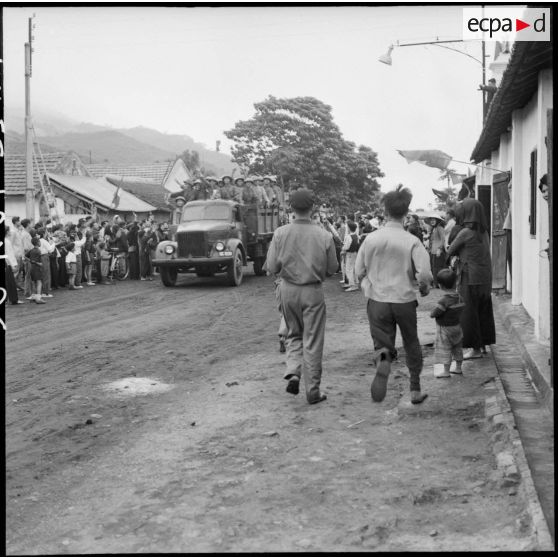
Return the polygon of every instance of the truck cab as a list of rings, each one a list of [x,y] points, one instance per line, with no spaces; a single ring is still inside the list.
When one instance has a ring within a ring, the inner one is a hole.
[[[268,245],[275,229],[279,224],[279,213],[277,208],[262,207],[255,205],[242,205],[229,200],[199,200],[187,203],[183,209],[181,221],[177,227],[172,240],[160,242],[157,247],[153,265],[159,267],[162,282],[166,287],[175,286],[178,273],[195,273],[201,277],[208,277],[225,272],[229,286],[238,286],[242,283],[244,268],[250,260],[254,262],[254,271],[258,275],[264,274],[263,267]]]

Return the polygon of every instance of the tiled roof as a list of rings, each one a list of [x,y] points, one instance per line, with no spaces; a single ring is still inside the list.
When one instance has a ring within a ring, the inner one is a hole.
[[[491,152],[499,147],[500,136],[506,132],[511,123],[513,111],[524,107],[536,92],[538,85],[538,75],[540,71],[552,67],[553,51],[552,42],[535,42],[521,41],[514,44],[510,60],[502,78],[501,83],[493,98],[479,139],[471,156],[471,160],[476,163],[491,157]]]
[[[49,178],[53,181],[78,194],[81,196],[93,201],[98,205],[108,208],[111,208],[117,188],[113,184],[102,178],[94,178],[83,176],[48,173]],[[139,213],[154,211],[156,208],[123,189],[119,192],[120,201],[115,209],[122,211],[133,211]]]
[[[121,186],[123,190],[129,192],[138,198],[152,205],[161,210],[170,210],[170,206],[167,202],[167,198],[169,191],[164,188],[161,183],[157,183],[139,178],[135,180],[130,176],[123,177],[108,175],[106,180],[116,186]]]
[[[24,155],[7,154],[4,161],[4,183],[5,195],[20,195],[25,193],[26,185],[26,159]],[[47,172],[54,172],[57,168],[66,154],[65,152],[58,152],[45,154],[44,152],[43,157]],[[33,164],[33,169],[35,189],[38,192],[40,188],[40,181],[35,164]]]
[[[174,165],[174,161],[168,162],[151,164],[149,165],[122,166],[99,164],[92,164],[86,165],[90,173],[96,177],[104,177],[108,175],[116,175],[120,177],[129,177],[150,179],[157,183],[162,184],[167,174]]]

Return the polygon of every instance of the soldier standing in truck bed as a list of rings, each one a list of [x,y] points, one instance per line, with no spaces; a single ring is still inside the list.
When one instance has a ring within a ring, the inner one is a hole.
[[[311,405],[327,399],[320,391],[324,339],[326,319],[326,308],[322,286],[325,276],[334,274],[338,267],[334,244],[331,235],[321,228],[313,226],[310,217],[313,205],[313,196],[311,190],[301,189],[291,193],[291,205],[295,213],[295,222],[277,229],[270,244],[265,265],[268,272],[280,276],[278,301],[287,325],[288,332],[286,336],[287,360],[287,370],[284,377],[288,382],[286,392],[298,395],[301,374],[304,378],[307,400]]]
[[[199,179],[195,179],[193,182],[193,186],[192,188],[193,192],[192,196],[192,200],[206,200],[210,198],[212,192],[210,187],[208,183]]]
[[[232,183],[232,177],[229,175],[225,175],[222,177],[223,185],[220,190],[221,199],[229,200],[234,201],[240,203],[242,202],[242,191],[241,187],[237,186],[239,180],[244,180],[240,177],[235,180],[235,184]]]
[[[258,203],[259,199],[256,191],[254,181],[252,177],[248,176],[244,182],[244,186],[242,190],[242,199],[244,204],[254,204]]]
[[[263,178],[259,176],[255,176],[254,179],[255,185],[255,189],[259,199],[259,203],[264,203],[268,205],[270,204],[270,199],[267,194],[263,184]]]

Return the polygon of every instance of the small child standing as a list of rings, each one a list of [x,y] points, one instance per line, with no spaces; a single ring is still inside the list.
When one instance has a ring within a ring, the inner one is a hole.
[[[106,242],[99,242],[97,246],[97,256],[100,262],[101,279],[100,284],[104,285],[108,285],[112,284],[108,279],[109,270],[111,257],[111,253],[106,249]]]
[[[34,294],[31,295],[37,304],[45,304],[44,300],[42,300],[42,258],[40,248],[40,240],[38,236],[34,236],[31,241],[33,248],[27,252],[27,257],[30,262],[30,276],[33,287]]]
[[[71,242],[65,246],[67,253],[65,261],[66,269],[68,277],[69,290],[76,290],[75,281],[76,274],[77,268],[77,259],[76,255],[74,251],[75,245],[73,242]]]
[[[437,303],[430,316],[436,319],[436,328],[434,376],[438,378],[445,378],[450,376],[450,367],[452,359],[456,361],[456,370],[451,373],[462,374],[463,351],[462,346],[463,334],[460,322],[460,317],[464,308],[464,304],[455,289],[456,275],[451,269],[446,268],[439,271],[436,277],[439,287],[444,291],[444,295]]]

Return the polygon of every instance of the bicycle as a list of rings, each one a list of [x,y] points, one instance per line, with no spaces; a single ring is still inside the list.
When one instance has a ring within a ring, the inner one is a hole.
[[[111,262],[109,268],[109,275],[113,280],[117,280],[121,281],[127,279],[129,272],[128,258],[126,253],[120,252],[116,249],[109,249],[112,254]]]

